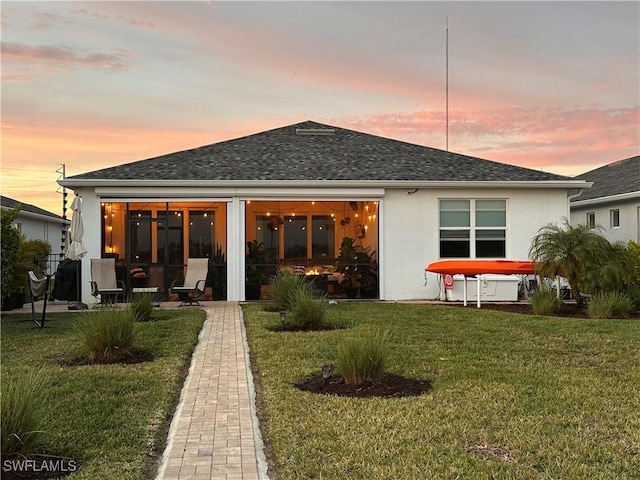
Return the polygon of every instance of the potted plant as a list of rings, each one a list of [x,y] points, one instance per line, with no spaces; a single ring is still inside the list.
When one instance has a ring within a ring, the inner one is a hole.
[[[364,248],[360,245],[356,244],[357,239],[349,237],[344,237],[340,247],[336,270],[342,273],[343,279],[341,283],[344,289],[347,298],[356,298],[359,289],[361,298],[376,298],[378,294],[378,280],[377,265],[374,259],[375,253],[370,251],[370,247]]]
[[[227,262],[225,253],[220,245],[216,244],[213,256],[210,260],[210,270],[213,283],[212,287],[213,295],[213,300],[224,300],[225,296],[224,291],[227,278]]]
[[[356,238],[344,237],[342,241],[336,267],[338,271],[342,274],[342,285],[347,298],[356,298],[360,284],[359,259],[360,255],[359,248],[356,244]]]
[[[261,286],[265,278],[265,273],[267,258],[263,243],[256,240],[247,242],[247,248],[245,266],[245,276],[246,280],[245,287],[245,300],[259,300],[260,296]]]
[[[362,271],[361,276],[361,286],[360,293],[362,298],[377,298],[378,294],[378,282],[377,263],[370,257],[369,265],[364,265],[361,267]]]

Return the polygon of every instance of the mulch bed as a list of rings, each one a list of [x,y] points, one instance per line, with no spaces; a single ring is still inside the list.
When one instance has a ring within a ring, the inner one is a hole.
[[[524,302],[518,302],[516,303],[481,303],[481,309],[488,310],[493,310],[511,313],[534,315],[531,304]],[[553,316],[559,317],[578,318],[589,318],[587,311],[585,308],[578,307],[575,303],[564,303],[559,312]],[[464,307],[462,303],[451,304],[450,306],[464,308],[477,308],[475,302],[469,302],[467,307]]]
[[[493,310],[511,313],[534,315],[531,304],[524,302],[518,302],[516,303],[481,303],[481,309],[489,310]],[[590,318],[587,309],[582,307],[578,307],[575,303],[567,302],[569,303],[564,303],[559,312],[551,316],[555,317],[572,318],[582,318],[586,319]],[[469,302],[467,307],[464,307],[462,303],[452,303],[449,306],[458,308],[477,308],[475,302]],[[630,314],[628,318],[640,318],[640,311]]]
[[[384,374],[381,378],[373,382],[368,382],[364,384],[348,384],[344,383],[342,377],[330,377],[325,384],[325,380],[320,375],[312,377],[299,381],[294,385],[300,390],[318,394],[364,398],[378,397],[387,398],[395,398],[411,396],[418,396],[431,390],[432,386],[430,381],[408,378],[393,374]]]

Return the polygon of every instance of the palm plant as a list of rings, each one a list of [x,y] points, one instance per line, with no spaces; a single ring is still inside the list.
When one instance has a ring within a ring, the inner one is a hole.
[[[605,260],[598,269],[595,290],[604,292],[617,293],[623,290],[625,285],[634,284],[635,268],[635,264],[633,254],[623,242],[616,242],[609,245]]]
[[[601,265],[604,264],[611,246],[607,240],[598,233],[597,229],[593,229],[586,225],[572,225],[565,219],[563,225],[549,224],[541,228],[533,239],[529,252],[530,258],[538,264],[538,270],[541,275],[550,277],[561,274],[567,281],[571,290],[571,295],[578,305],[583,307],[585,303],[580,290],[593,286],[593,282]]]

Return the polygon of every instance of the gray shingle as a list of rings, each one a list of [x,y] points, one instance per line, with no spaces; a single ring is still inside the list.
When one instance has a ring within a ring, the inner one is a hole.
[[[575,177],[577,179],[593,182],[592,188],[583,191],[581,195],[571,200],[574,201],[580,201],[593,199],[634,192],[640,192],[640,156],[635,156],[606,165]]]
[[[122,165],[68,177],[68,180],[170,180],[301,181],[450,181],[549,181],[570,179],[562,176],[486,160],[313,122],[307,121],[243,137]],[[298,129],[334,129],[333,134],[297,134]]]
[[[36,206],[15,200],[9,197],[1,196],[1,205],[3,208],[12,209],[17,205],[20,205],[20,212],[28,212],[45,216],[50,217],[53,219],[63,220],[62,216],[57,215]]]

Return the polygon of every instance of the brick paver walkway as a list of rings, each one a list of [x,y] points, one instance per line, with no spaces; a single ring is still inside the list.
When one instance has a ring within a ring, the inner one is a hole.
[[[156,480],[199,480],[210,479],[233,480],[266,480],[267,476],[262,441],[255,412],[255,401],[252,378],[248,365],[248,354],[240,307],[237,302],[205,302],[207,317],[193,356],[189,374],[182,391],[180,401],[170,428],[168,442]]]

